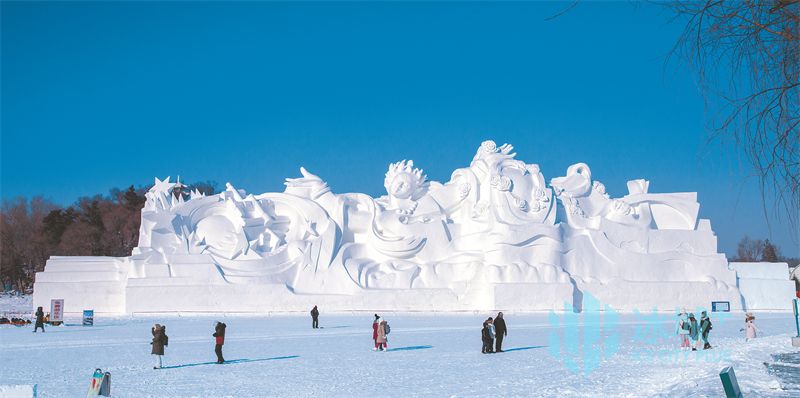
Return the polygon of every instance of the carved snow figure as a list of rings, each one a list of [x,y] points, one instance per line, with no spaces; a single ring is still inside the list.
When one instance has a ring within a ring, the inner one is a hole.
[[[647,180],[629,181],[629,195],[611,199],[602,183],[592,180],[590,167],[581,163],[571,166],[564,177],[554,178],[548,187],[538,165],[518,161],[511,145],[484,140],[467,167],[455,170],[446,184],[430,180],[409,160],[390,164],[384,180],[387,195],[377,198],[358,193],[335,194],[321,178],[300,167],[301,178],[287,178],[285,192],[253,195],[227,184],[225,191],[208,197],[194,190],[184,200],[184,187],[158,178],[146,195],[138,244],[130,257],[52,257],[36,279],[34,305],[48,305],[51,298],[64,298],[68,312],[93,307],[99,312],[172,311],[234,311],[305,310],[314,303],[332,310],[394,309],[399,310],[560,310],[573,304],[579,309],[584,291],[621,310],[707,306],[712,301],[729,301],[734,309],[742,306],[734,272],[728,269],[724,255],[716,252],[716,239],[708,220],[697,220],[699,206],[694,193],[650,194]]]
[[[606,193],[604,184],[592,180],[591,170],[586,164],[578,163],[569,167],[566,176],[552,179],[551,184],[563,206],[564,268],[576,281],[578,289],[589,292],[606,304],[623,308],[625,303],[638,302],[638,309],[664,305],[651,296],[655,294],[678,298],[684,301],[702,302],[701,296],[708,296],[740,305],[740,296],[736,283],[736,274],[728,269],[725,255],[716,252],[716,236],[711,230],[709,220],[698,219],[699,204],[694,193],[648,194],[649,181],[643,180],[628,181],[629,195],[614,200]]]

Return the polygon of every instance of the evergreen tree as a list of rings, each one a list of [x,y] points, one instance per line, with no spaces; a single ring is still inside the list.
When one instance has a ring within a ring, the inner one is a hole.
[[[762,254],[761,261],[766,262],[778,262],[779,260],[778,248],[774,245],[767,239],[764,244],[764,246]]]

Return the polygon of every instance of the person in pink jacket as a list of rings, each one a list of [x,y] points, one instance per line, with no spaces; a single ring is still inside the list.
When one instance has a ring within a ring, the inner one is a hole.
[[[385,320],[381,319],[378,325],[377,329],[376,348],[381,351],[386,351],[387,347],[387,332],[386,327],[387,323]]]
[[[755,317],[751,312],[746,313],[745,327],[744,329],[746,337],[746,341],[750,341],[752,339],[756,338],[757,336],[758,329],[754,323]]]

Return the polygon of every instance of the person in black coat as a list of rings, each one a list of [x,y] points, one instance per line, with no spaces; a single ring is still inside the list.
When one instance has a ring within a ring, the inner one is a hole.
[[[215,353],[217,357],[217,363],[220,364],[224,363],[224,359],[222,353],[222,347],[224,344],[225,332],[226,328],[226,324],[218,321],[215,327],[215,333],[211,336],[215,337]]]
[[[36,314],[35,312],[36,318],[34,333],[36,333],[39,327],[40,328],[41,326],[42,332],[45,332],[44,323],[44,314],[43,309],[41,306],[37,308]]]
[[[310,313],[312,317],[312,328],[317,329],[315,328],[319,328],[318,318],[319,316],[319,311],[316,305],[315,305],[311,311]]]
[[[495,345],[495,352],[503,352],[502,347],[502,343],[505,336],[507,336],[507,328],[503,317],[503,313],[499,312],[496,318],[493,323],[494,323],[496,336]]]

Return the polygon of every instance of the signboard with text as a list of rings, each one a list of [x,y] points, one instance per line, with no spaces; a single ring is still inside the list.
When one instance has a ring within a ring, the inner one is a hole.
[[[93,325],[93,321],[94,315],[93,310],[84,310],[83,313],[83,320],[82,322],[83,326],[91,326]]]
[[[50,322],[63,322],[64,303],[64,299],[51,299]]]
[[[726,301],[715,301],[713,302],[712,303],[712,312],[729,312],[730,310],[730,302]]]

